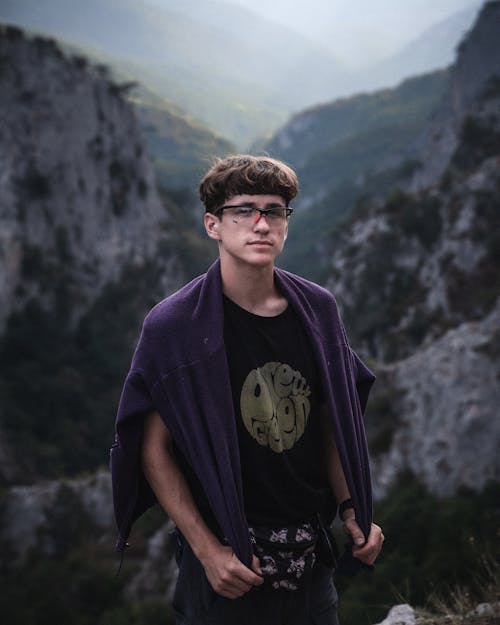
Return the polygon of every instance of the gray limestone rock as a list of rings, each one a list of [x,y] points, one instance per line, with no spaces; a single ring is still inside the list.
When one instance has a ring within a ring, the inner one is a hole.
[[[415,613],[413,609],[410,605],[406,604],[401,604],[392,607],[389,612],[386,618],[381,622],[376,625],[415,625],[416,621],[416,617]]]
[[[76,318],[82,315],[108,283],[119,279],[125,267],[141,267],[155,256],[161,244],[168,246],[171,239],[171,219],[158,194],[153,166],[148,156],[138,122],[131,107],[120,94],[120,86],[109,81],[104,72],[90,69],[84,60],[65,58],[54,42],[40,38],[28,39],[18,29],[0,27],[0,54],[2,61],[0,80],[0,250],[0,332],[10,312],[21,308],[31,298],[36,297],[45,308],[52,308],[59,284],[70,290],[74,304],[71,314]],[[172,286],[175,256],[172,251],[172,263],[164,262],[165,289]]]

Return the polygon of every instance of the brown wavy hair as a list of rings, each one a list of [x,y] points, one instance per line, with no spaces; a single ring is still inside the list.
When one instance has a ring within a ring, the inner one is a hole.
[[[299,187],[297,176],[289,166],[278,160],[263,156],[241,155],[234,155],[222,159],[218,158],[200,182],[199,191],[200,198],[205,207],[206,212],[214,212],[233,196],[245,194],[261,194],[280,195],[285,201],[287,206],[298,193]]]

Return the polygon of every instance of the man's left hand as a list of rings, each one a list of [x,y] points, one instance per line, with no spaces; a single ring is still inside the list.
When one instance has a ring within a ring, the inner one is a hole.
[[[356,522],[353,509],[348,509],[344,515],[343,523],[345,532],[350,536],[353,542],[353,547],[352,552],[354,557],[358,558],[362,562],[367,565],[372,565],[380,553],[385,537],[380,527],[376,524],[372,523],[368,538],[366,542],[363,533]]]

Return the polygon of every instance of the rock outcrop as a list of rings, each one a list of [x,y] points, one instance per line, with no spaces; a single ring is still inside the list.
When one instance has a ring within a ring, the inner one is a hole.
[[[143,266],[156,254],[160,245],[169,246],[170,215],[160,200],[156,187],[155,176],[134,112],[121,95],[119,86],[91,71],[83,58],[67,59],[54,42],[41,38],[27,39],[20,30],[12,27],[0,27],[0,95],[0,272],[0,332],[10,313],[23,307],[28,300],[35,298],[47,309],[54,307],[58,292],[64,289],[72,301],[71,314],[76,319],[91,305],[107,283],[118,280],[126,267]],[[164,290],[173,287],[173,253],[170,264],[165,261]]]
[[[81,478],[56,480],[33,485],[12,487],[3,495],[0,517],[0,545],[10,568],[22,565],[33,552],[42,557],[54,557],[62,550],[75,549],[85,534],[93,542],[103,546],[102,551],[111,555],[111,548],[116,536],[112,502],[111,483],[109,472],[101,469],[93,475]],[[156,531],[146,538],[144,556],[134,564],[129,572],[126,587],[126,596],[137,598],[154,596],[170,601],[177,572],[173,555],[171,531],[174,525],[166,520]],[[119,560],[117,555],[116,568]]]
[[[121,298],[131,295],[142,301],[136,320],[121,322],[122,342],[131,344],[140,324],[140,315],[150,304],[150,300],[163,298],[183,281],[175,241],[171,209],[158,194],[154,171],[134,111],[124,98],[124,88],[110,81],[105,69],[92,67],[84,58],[64,55],[54,41],[39,37],[30,38],[17,28],[0,26],[0,269],[0,335],[5,339],[13,313],[21,314],[34,302],[50,316],[61,320],[61,331],[55,340],[62,344],[74,342],[79,321],[109,292]],[[109,472],[102,470],[83,478],[36,481],[37,471],[27,476],[21,462],[28,454],[22,444],[22,431],[19,402],[10,396],[2,402],[0,426],[1,544],[10,564],[21,564],[33,552],[55,557],[74,548],[85,536],[107,545],[105,550],[111,554],[115,533]],[[56,390],[72,379],[85,396],[88,380],[76,364],[57,363],[54,375],[70,376],[53,383]],[[124,308],[124,301],[115,301],[113,311],[103,305],[93,315],[112,333]],[[25,372],[39,366],[17,349],[10,368]],[[85,448],[93,415],[84,414],[79,443]],[[112,443],[113,411],[109,411],[109,440],[102,440],[101,463],[107,460],[106,448]],[[48,407],[36,405],[29,424],[36,430]],[[111,377],[101,399],[114,405]],[[62,438],[50,443],[71,449],[75,449],[70,441]],[[68,401],[64,421],[76,420]],[[37,439],[42,452],[48,439]],[[35,341],[40,329],[30,326]],[[69,424],[65,434],[71,437]],[[55,417],[51,423],[55,433]]]
[[[385,394],[391,396],[392,423],[386,423],[386,434],[391,440],[387,450],[375,455],[372,468],[375,496],[381,498],[400,474],[409,470],[437,496],[451,496],[461,487],[479,491],[490,480],[500,481],[500,428],[497,417],[497,408],[500,404],[500,386],[498,382],[500,371],[500,302],[484,320],[463,323],[437,340],[417,350],[413,355],[381,369],[382,383],[379,398]],[[376,420],[369,427],[378,427]]]
[[[500,82],[500,48],[499,44],[500,22],[500,3],[496,1],[488,1],[484,6],[474,26],[460,44],[456,61],[452,67],[448,88],[430,123],[420,139],[418,149],[419,157],[422,167],[416,173],[412,182],[413,190],[424,188],[438,181],[448,166],[449,162],[459,143],[464,121],[468,116],[487,118],[491,115],[498,116],[498,101],[491,96],[498,95]]]
[[[500,395],[498,380],[500,368],[500,266],[498,254],[500,247],[500,88],[500,2],[487,2],[475,26],[461,45],[447,96],[425,135],[437,138],[435,144],[427,144],[425,166],[415,174],[413,188],[395,189],[384,202],[365,203],[334,243],[331,275],[328,285],[339,301],[354,346],[372,359],[381,379],[366,419],[371,433],[376,497],[382,497],[401,471],[409,470],[421,478],[430,491],[440,496],[451,495],[462,486],[480,490],[488,480],[500,480],[500,466],[497,452],[500,442],[500,424],[496,416]]]
[[[111,542],[111,537],[114,533],[114,518],[113,514],[110,477],[108,471],[101,470],[89,477],[67,480],[56,480],[28,486],[13,486],[2,496],[1,532],[1,542],[8,545],[11,558],[16,562],[23,561],[31,549],[39,548],[47,554],[53,553],[55,536],[40,540],[40,536],[54,529],[53,517],[67,507],[72,507],[75,515],[79,517],[79,524],[89,523],[102,540],[104,534]]]
[[[379,625],[415,625],[416,621],[415,613],[413,609],[410,605],[406,604],[401,604],[392,607],[387,616]]]

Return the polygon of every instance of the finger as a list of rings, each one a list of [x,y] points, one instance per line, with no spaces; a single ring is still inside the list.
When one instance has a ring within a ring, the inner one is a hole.
[[[373,564],[381,550],[385,538],[380,527],[374,524],[373,524],[366,544],[361,547],[355,547],[353,550],[353,555],[362,561],[367,564]]]
[[[225,570],[215,582],[214,581],[213,587],[216,593],[228,598],[235,598],[243,595],[251,589],[252,585],[245,582],[233,572],[229,570]]]
[[[249,591],[252,587],[261,585],[264,581],[262,576],[256,574],[245,566],[238,560],[239,566],[236,567],[225,572],[222,579],[223,586],[223,590],[234,598],[241,596]]]
[[[258,557],[254,555],[253,556],[252,561],[251,568],[257,575],[261,576],[263,575],[262,570],[260,566],[260,561]]]
[[[260,567],[260,563],[258,559],[254,556],[252,560],[252,569],[250,569],[240,562],[242,561],[236,560],[237,564],[237,568],[235,572],[238,576],[243,582],[252,586],[261,585],[263,582],[262,571]]]
[[[239,560],[234,553],[228,571],[232,574],[234,580],[238,579],[245,584],[252,586],[260,585],[263,582],[262,573],[258,574],[246,566]],[[260,571],[260,563],[256,557],[257,564]],[[252,559],[252,567],[253,569],[254,559]]]
[[[347,519],[344,523],[344,528],[346,532],[351,538],[355,546],[359,547],[365,544],[365,539],[364,535],[362,531],[356,522],[352,517],[351,519]]]
[[[242,596],[248,592],[253,586],[239,582],[225,582],[216,592],[221,595],[227,598],[234,599]]]

